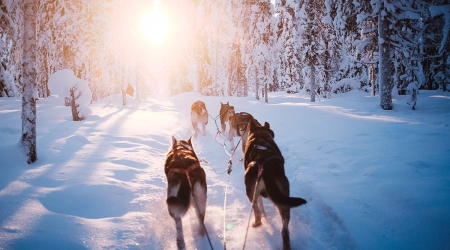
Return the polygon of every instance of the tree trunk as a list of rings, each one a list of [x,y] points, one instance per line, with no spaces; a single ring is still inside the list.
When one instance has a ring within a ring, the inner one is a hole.
[[[36,103],[38,95],[37,90],[36,58],[36,39],[37,1],[33,0],[25,0],[23,3],[22,8],[24,12],[24,39],[23,37],[24,44],[22,60],[23,72],[22,83],[23,81],[22,112],[22,128],[21,145],[28,158],[26,163],[31,164],[37,160],[36,139]]]
[[[123,106],[126,106],[127,104],[126,91],[127,90],[122,87],[122,93],[121,91],[122,95]]]
[[[256,68],[255,69],[255,96],[256,100],[259,100],[259,85],[258,76],[258,72]]]
[[[442,81],[442,88],[443,92],[445,92],[447,91],[446,86],[446,82],[447,76],[446,72],[447,56],[446,50],[443,51],[442,60],[442,72],[443,76]]]
[[[369,72],[370,70],[369,76],[371,87],[372,88],[371,92],[371,96],[375,96],[376,94],[376,90],[375,77],[374,66],[375,65],[371,64],[369,66]]]
[[[392,92],[393,86],[392,71],[393,67],[391,58],[390,57],[390,50],[388,33],[389,27],[389,22],[387,17],[382,17],[381,12],[386,8],[382,7],[379,12],[378,17],[379,46],[379,83],[380,87],[379,91],[380,95],[380,106],[385,110],[390,110],[393,108],[392,99]]]
[[[310,82],[311,80],[310,84],[310,88],[311,102],[315,102],[315,93],[316,95],[315,89],[316,85],[315,87],[315,66],[313,65],[311,65],[311,71]]]
[[[264,86],[264,101],[265,99],[266,103],[269,103],[269,97],[267,95],[267,91],[268,93],[267,88],[267,83],[265,83]]]
[[[73,119],[73,121],[79,121],[83,120],[78,116],[78,113],[76,107],[74,92],[74,88],[73,87],[70,91],[71,97],[71,108]]]
[[[128,82],[127,72],[125,70],[125,66],[121,69],[123,69],[122,82],[121,86],[122,94],[122,104],[123,106],[127,106],[127,85],[129,84],[125,84]]]
[[[136,98],[140,104],[141,100],[141,81],[140,83],[141,78],[139,72],[137,72],[136,75],[136,90],[135,88],[136,94]]]
[[[144,75],[142,77],[141,92],[141,99],[146,99],[146,89],[148,77]]]
[[[248,95],[248,83],[247,79],[243,77],[243,93],[244,97],[247,97]]]

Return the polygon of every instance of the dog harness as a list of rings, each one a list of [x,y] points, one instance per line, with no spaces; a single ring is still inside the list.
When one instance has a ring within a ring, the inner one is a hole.
[[[189,184],[189,185],[192,189],[191,179],[189,175],[192,171],[199,167],[201,167],[199,162],[197,159],[197,161],[188,167],[186,168],[169,168],[168,171],[169,173],[173,173],[186,174]],[[173,154],[175,155],[179,153],[186,152],[193,153],[193,150],[191,146],[184,144],[180,144],[176,146],[180,146],[184,148],[179,149],[175,149],[173,150]]]
[[[189,173],[191,172],[198,167],[200,167],[200,163],[198,162],[197,162],[193,164],[186,169],[178,168],[169,168],[169,173],[175,173],[186,174],[189,184],[189,185],[192,189],[191,177],[190,179]]]
[[[248,125],[249,119],[248,117],[253,117],[248,113],[244,112],[240,112],[236,114],[235,114],[234,118],[235,122],[236,125],[241,126],[239,125]],[[238,136],[242,136],[241,132],[245,131],[247,128],[247,126],[242,131],[238,126],[237,132]]]
[[[277,153],[276,151],[272,150],[272,145],[268,143],[264,143],[264,145],[261,145],[257,143],[256,143],[254,144],[253,145],[253,149],[256,150],[273,152],[274,153],[273,155],[266,158],[261,161],[260,160],[256,161],[256,160],[249,162],[249,165],[254,165],[258,167],[258,179],[261,175],[263,170],[264,165],[268,162],[274,159],[278,159],[282,161],[284,165],[284,158]]]

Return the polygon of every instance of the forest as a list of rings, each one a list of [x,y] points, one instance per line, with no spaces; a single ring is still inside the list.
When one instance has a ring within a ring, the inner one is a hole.
[[[285,223],[270,200],[265,200],[266,213],[259,228],[249,227],[255,214],[245,181],[247,147],[242,148],[245,139],[230,135],[233,130],[229,119],[226,129],[221,129],[220,118],[222,103],[230,103],[236,112],[246,112],[268,127],[282,155],[283,170],[288,180],[288,195],[306,200],[307,204],[290,210],[289,231],[292,249],[450,249],[450,65],[450,2],[445,0],[0,0],[0,249],[177,249],[177,228],[167,207],[168,183],[164,167],[168,154],[173,148],[171,138],[189,140],[207,177],[208,199],[205,218],[199,222],[195,208],[186,213],[182,223],[188,249],[246,249],[275,249],[281,249],[283,242],[281,229]],[[199,100],[206,103],[208,122],[197,137],[192,120],[192,104]],[[210,236],[201,236],[201,225]],[[264,163],[258,167],[261,174]]]
[[[267,91],[306,92],[314,102],[316,96],[327,98],[334,94],[356,89],[380,95],[382,109],[391,109],[390,94],[394,91],[401,95],[411,95],[411,102],[416,103],[418,89],[441,89],[446,92],[449,83],[448,32],[450,25],[449,6],[445,0],[370,0],[326,0],[322,1],[310,0],[181,0],[147,1],[105,0],[91,1],[35,0],[35,39],[34,54],[36,73],[35,80],[39,98],[51,95],[47,85],[50,75],[59,69],[71,69],[77,77],[88,81],[94,101],[122,92],[129,84],[135,88],[137,99],[153,93],[167,92],[171,95],[189,91],[197,91],[204,95],[225,96],[247,96],[253,92],[256,99],[266,96]],[[24,83],[25,5],[26,1],[2,0],[0,12],[0,47],[1,55],[0,80],[0,96],[9,97],[22,95]],[[168,39],[163,44],[150,44],[139,31],[139,23],[145,10],[157,8],[168,16],[171,28]]]

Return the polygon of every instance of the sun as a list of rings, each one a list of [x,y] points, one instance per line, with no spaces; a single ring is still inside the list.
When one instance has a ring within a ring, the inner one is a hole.
[[[169,30],[169,23],[167,17],[161,12],[157,10],[155,10],[146,13],[143,18],[142,25],[142,32],[149,41],[153,43],[162,44],[166,38],[168,34]]]

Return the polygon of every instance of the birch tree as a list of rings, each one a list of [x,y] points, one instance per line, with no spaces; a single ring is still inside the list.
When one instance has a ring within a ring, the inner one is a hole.
[[[37,160],[36,139],[36,102],[38,98],[36,79],[36,32],[37,10],[37,2],[34,0],[23,0],[22,5],[24,20],[23,28],[24,30],[24,47],[22,59],[23,71],[23,78],[22,83],[23,83],[22,106],[22,135],[20,143],[27,156],[27,163],[31,164]]]

